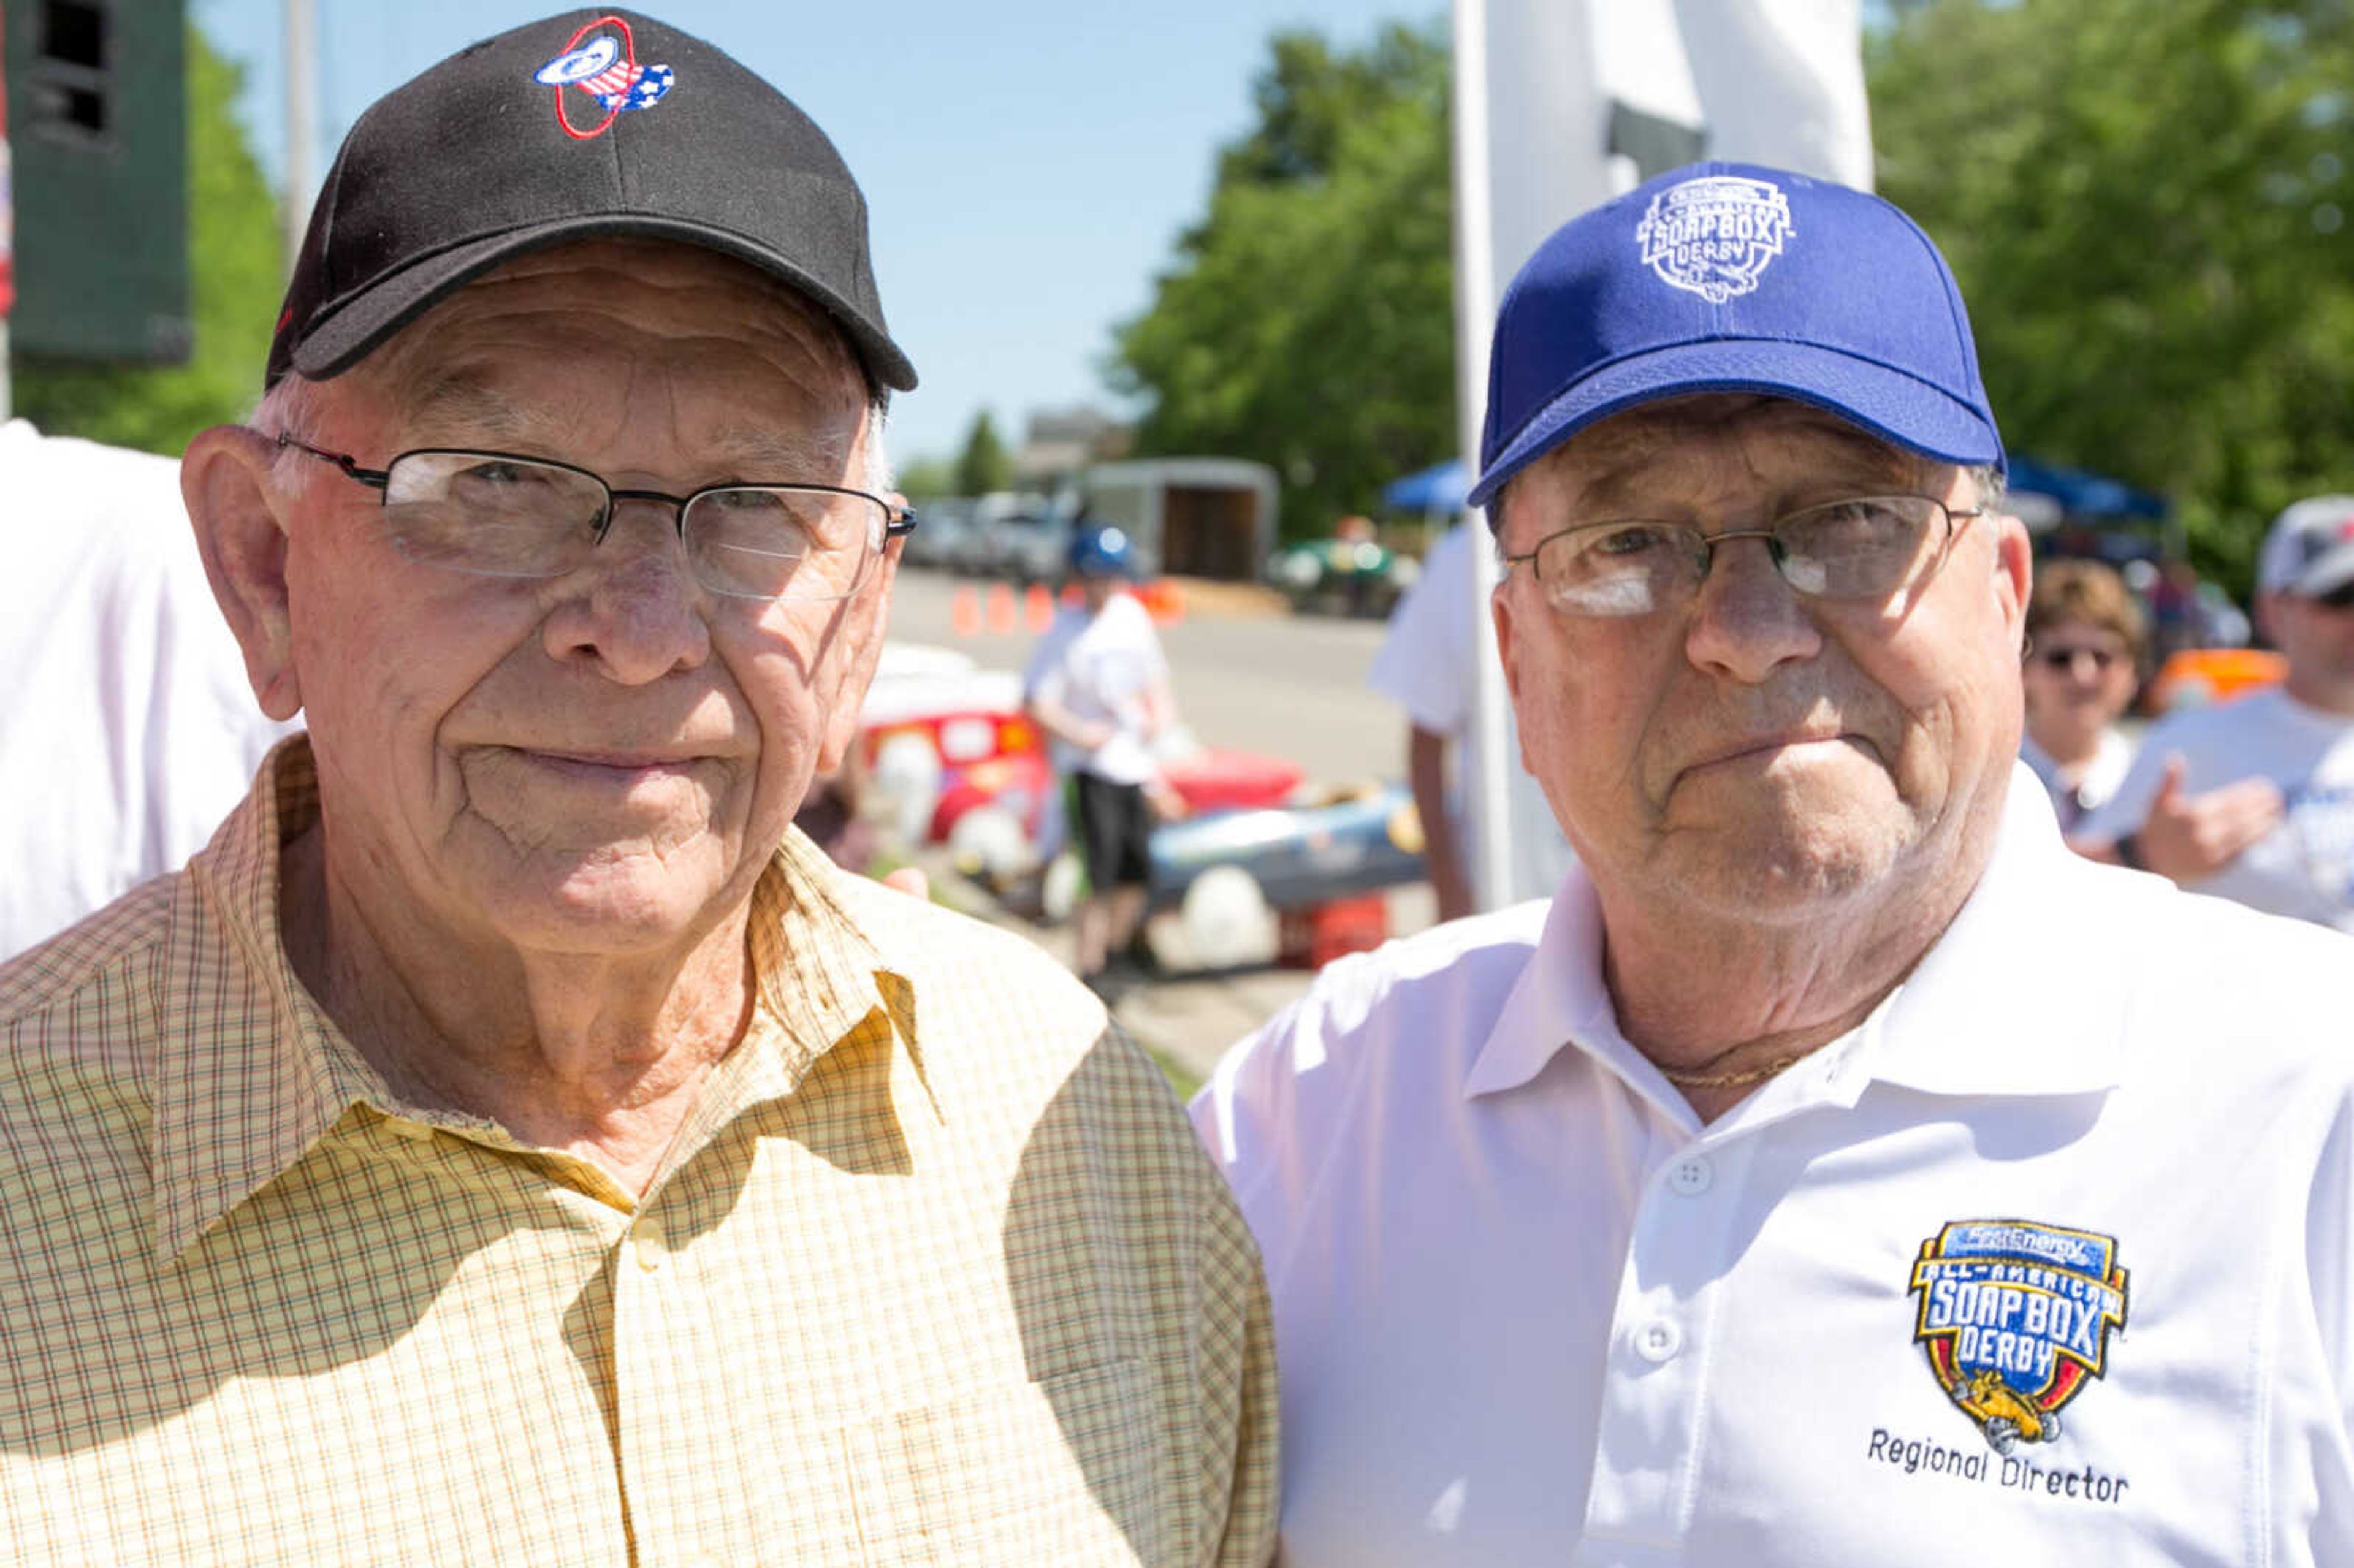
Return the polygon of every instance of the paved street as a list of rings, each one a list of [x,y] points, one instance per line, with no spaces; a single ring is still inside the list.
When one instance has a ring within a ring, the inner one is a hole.
[[[1301,765],[1312,780],[1337,783],[1399,778],[1404,774],[1405,730],[1399,711],[1366,686],[1366,673],[1384,630],[1378,622],[1288,616],[1250,588],[1204,588],[1181,620],[1161,629],[1183,719],[1204,745],[1285,757]],[[1121,998],[1116,1012],[1125,1025],[1187,1079],[1204,1076],[1223,1049],[1306,990],[1307,971],[1269,966],[1193,974],[1140,988]],[[897,577],[890,630],[892,639],[964,649],[986,666],[1019,670],[1034,640],[1030,634],[956,636],[952,599],[959,580],[941,573],[908,569]],[[1036,924],[1001,907],[979,888],[956,877],[942,854],[924,856],[939,895],[979,916],[1022,931],[1066,962],[1069,957],[1069,930]],[[1419,928],[1432,917],[1426,886],[1394,889],[1387,899],[1393,935]]]
[[[1314,781],[1338,783],[1404,778],[1405,744],[1401,711],[1368,688],[1365,676],[1384,630],[1381,622],[1270,613],[1264,597],[1252,588],[1214,585],[1201,591],[1204,604],[1161,630],[1182,718],[1204,746],[1285,757],[1301,765]],[[892,604],[890,635],[896,640],[952,646],[969,652],[985,666],[1020,670],[1034,639],[1030,635],[955,637],[952,627],[952,594],[959,579],[928,569],[901,571]]]

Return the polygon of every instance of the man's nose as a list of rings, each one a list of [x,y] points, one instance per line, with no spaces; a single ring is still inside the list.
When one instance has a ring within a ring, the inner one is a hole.
[[[708,595],[695,577],[680,531],[678,507],[663,501],[619,499],[608,530],[585,566],[567,579],[567,594],[546,619],[545,631],[549,653],[559,660],[588,659],[610,678],[626,684],[643,684],[673,671],[696,668],[709,657]]]
[[[1773,559],[1767,537],[1749,535],[1726,538],[1712,546],[1707,574],[1697,591],[1687,635],[1687,654],[1694,664],[1751,685],[1762,682],[1782,662],[1811,657],[1821,649],[1820,634],[1801,595],[1784,577]]]

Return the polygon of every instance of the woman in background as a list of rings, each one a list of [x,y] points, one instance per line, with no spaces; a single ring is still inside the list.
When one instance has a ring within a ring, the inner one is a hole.
[[[2133,699],[2147,643],[2147,621],[2139,604],[2115,569],[2095,560],[2062,559],[2038,564],[2028,609],[2024,683],[2027,728],[2020,754],[2049,790],[2063,835],[2117,788],[2134,755],[2134,745],[2114,726]]]

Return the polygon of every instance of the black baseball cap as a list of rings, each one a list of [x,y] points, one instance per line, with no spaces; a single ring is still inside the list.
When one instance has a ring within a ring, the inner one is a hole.
[[[827,313],[847,335],[875,389],[913,389],[916,372],[885,327],[870,261],[865,201],[832,143],[807,115],[769,83],[710,44],[638,13],[587,9],[529,23],[456,53],[367,108],[346,136],[314,207],[272,341],[265,387],[292,372],[323,380],[348,369],[431,305],[504,260],[572,239],[628,235],[675,241],[733,256],[790,284]]]

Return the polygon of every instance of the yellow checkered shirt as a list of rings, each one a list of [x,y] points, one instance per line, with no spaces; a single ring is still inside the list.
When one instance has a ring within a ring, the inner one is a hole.
[[[751,922],[757,1021],[714,1075],[642,1202],[580,1160],[518,1143],[495,1126],[398,1103],[292,975],[278,935],[278,850],[320,810],[307,741],[274,752],[248,801],[195,861],[0,970],[0,1561],[15,1563],[461,1564],[1235,1564],[1273,1554],[1276,1421],[1269,1320],[1257,1257],[1238,1214],[1155,1068],[1087,993],[1025,942],[833,870],[796,834],[762,880]]]

